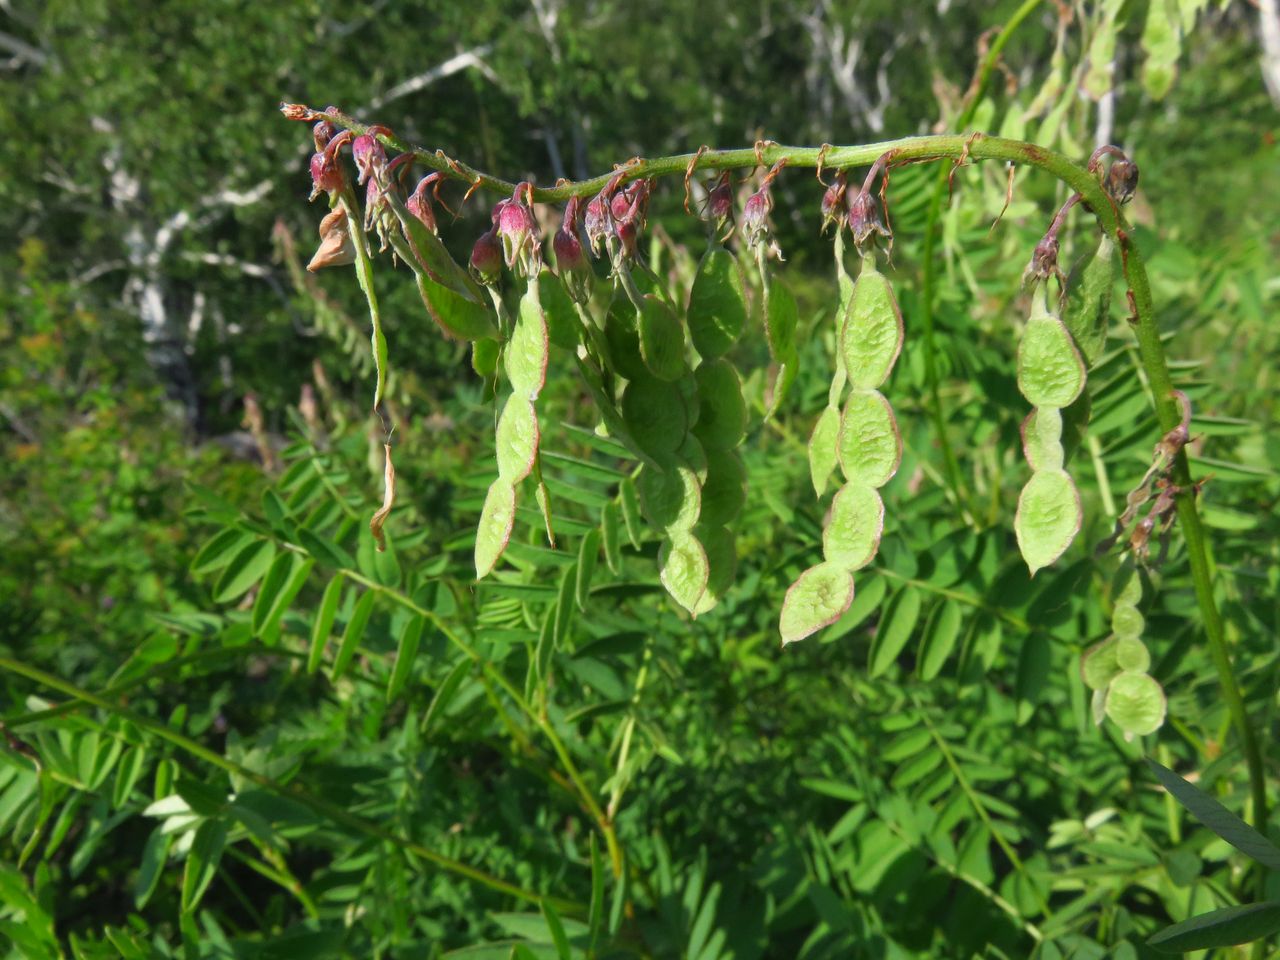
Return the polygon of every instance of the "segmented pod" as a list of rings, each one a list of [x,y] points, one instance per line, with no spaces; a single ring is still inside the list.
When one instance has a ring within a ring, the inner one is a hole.
[[[847,481],[834,497],[823,531],[824,563],[803,573],[789,591],[780,622],[784,643],[794,642],[834,621],[826,616],[838,607],[837,599],[853,593],[852,572],[867,566],[877,554],[883,529],[884,505],[878,490],[896,474],[902,455],[902,442],[892,408],[878,389],[887,380],[901,351],[904,332],[902,318],[887,278],[877,270],[873,254],[865,257],[858,278],[843,293],[838,335],[837,369],[829,394],[829,404],[817,422],[809,446],[811,476],[819,497],[837,461]],[[852,388],[842,410],[836,406],[847,382]],[[847,584],[832,571],[842,572],[848,579]]]
[[[1152,733],[1162,725],[1167,706],[1161,684],[1148,674],[1152,658],[1141,637],[1146,622],[1137,607],[1142,595],[1141,579],[1131,559],[1122,564],[1114,582],[1111,636],[1086,650],[1081,659],[1081,675],[1086,685],[1093,691],[1092,712],[1096,725],[1108,718],[1119,726],[1127,738]]]
[[[1064,466],[1062,409],[1074,403],[1083,394],[1086,378],[1085,364],[1065,324],[1047,309],[1047,290],[1042,286],[1033,299],[1033,307],[1018,347],[1017,380],[1020,392],[1034,407],[1021,426],[1024,453],[1033,472],[1019,497],[1014,526],[1020,551],[1032,575],[1057,560],[1078,534],[1083,517],[1079,494]]]

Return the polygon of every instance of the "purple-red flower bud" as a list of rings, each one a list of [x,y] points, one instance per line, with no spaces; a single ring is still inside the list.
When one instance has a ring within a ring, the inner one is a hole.
[[[355,138],[352,144],[352,155],[359,173],[357,184],[363,184],[373,173],[376,180],[376,173],[385,167],[386,161],[385,150],[381,144],[373,135],[366,133]]]
[[[421,179],[406,203],[407,208],[411,214],[421,221],[426,227],[434,233],[437,229],[433,205],[427,190],[440,179],[440,173],[432,173]]]
[[[1108,192],[1115,201],[1122,204],[1130,201],[1136,191],[1139,178],[1139,170],[1136,164],[1126,158],[1114,160],[1108,172],[1106,184]]]
[[[594,253],[598,255],[601,241],[605,241],[614,233],[613,220],[610,208],[610,201],[603,191],[587,203],[584,219],[584,226],[588,241]]]
[[[828,227],[834,224],[838,232],[843,227],[846,221],[846,198],[847,186],[845,173],[841,171],[836,174],[835,182],[828,187],[823,196],[821,203],[822,223],[821,232],[825,233]]]
[[[772,207],[772,199],[768,185],[762,187],[748,198],[744,207],[741,226],[743,239],[751,246],[758,244],[768,232],[767,219]]]
[[[584,304],[590,299],[590,284],[591,270],[585,259],[580,241],[577,234],[577,225],[580,200],[576,196],[569,199],[561,226],[553,238],[553,247],[558,271],[571,297],[578,302]]]
[[[848,193],[848,223],[856,245],[860,250],[874,234],[892,241],[892,234],[883,221],[878,201],[873,194],[864,189],[855,194]]]
[[[501,237],[507,266],[514,268],[518,262],[529,268],[535,268],[539,259],[539,245],[537,235],[537,225],[530,207],[521,198],[522,192],[527,200],[532,197],[532,185],[526,181],[518,184],[512,197],[502,207],[498,215],[497,228]],[[525,263],[530,257],[533,263]]]
[[[1059,264],[1059,243],[1055,232],[1051,232],[1042,238],[1035,247],[1032,258],[1025,270],[1022,278],[1024,286],[1028,286],[1036,280],[1045,280],[1050,276],[1061,275]]]
[[[336,160],[324,152],[317,152],[312,155],[310,162],[310,172],[313,183],[313,188],[310,197],[313,201],[318,194],[332,192],[341,189],[343,182],[342,172]]]
[[[502,246],[498,239],[498,228],[494,226],[476,241],[470,257],[469,266],[471,274],[478,282],[491,285],[497,282],[501,274],[503,259]]]
[[[734,200],[730,174],[727,172],[722,174],[708,194],[706,201],[706,214],[709,221],[717,225],[717,229],[722,229],[733,221],[733,206]]]
[[[313,125],[313,135],[315,146],[317,151],[323,151],[328,144],[337,134],[337,127],[330,120],[320,120]]]

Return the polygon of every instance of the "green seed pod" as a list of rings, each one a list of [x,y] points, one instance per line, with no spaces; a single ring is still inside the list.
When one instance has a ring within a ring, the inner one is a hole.
[[[1128,738],[1152,733],[1162,725],[1166,712],[1167,705],[1163,689],[1155,679],[1144,673],[1123,673],[1113,679],[1107,690],[1105,704],[1106,715],[1122,729]]]
[[[531,400],[535,400],[545,384],[549,352],[549,341],[547,323],[539,301],[537,280],[534,276],[530,281],[526,292],[520,301],[519,310],[512,336],[506,347],[504,363],[508,379],[515,391]]]
[[[744,282],[736,257],[722,247],[709,248],[699,264],[691,290],[687,318],[693,345],[704,359],[714,359],[724,354],[740,337],[746,325],[747,306]]]
[[[516,492],[514,486],[507,479],[499,478],[489,488],[482,510],[477,530],[474,552],[474,561],[477,579],[481,579],[491,572],[507,546],[513,530],[516,501]]]
[[[659,552],[660,579],[667,591],[678,604],[692,615],[696,616],[699,605],[707,589],[710,572],[708,557],[705,549],[691,531],[681,531],[670,540],[663,544]]]
[[[496,452],[500,477],[513,484],[523,480],[532,471],[537,455],[539,440],[539,428],[537,415],[532,401],[519,394],[512,394],[508,398],[498,422],[496,433]]]
[[[798,309],[791,291],[778,279],[773,279],[768,288],[765,309],[765,324],[770,353],[775,365],[768,387],[766,420],[771,418],[785,399],[798,373],[799,367],[799,356],[795,340],[798,317]]]
[[[1060,411],[1056,408],[1048,407],[1034,409],[1023,422],[1021,429],[1024,454],[1033,471],[1046,470],[1057,470],[1063,468],[1063,449],[1061,443],[1062,419]]]
[[[688,466],[677,466],[663,470],[647,466],[640,470],[636,483],[642,513],[651,526],[672,537],[676,532],[691,530],[698,521],[702,502],[702,491],[697,477]]]
[[[1134,606],[1127,604],[1117,604],[1114,608],[1111,621],[1113,633],[1117,636],[1123,638],[1137,638],[1141,636],[1145,626],[1145,621],[1142,615]]]
[[[882,394],[874,390],[854,390],[850,394],[842,413],[838,438],[838,459],[846,478],[873,487],[883,486],[897,471],[902,456],[902,443],[892,409]]]
[[[1092,646],[1083,653],[1081,660],[1081,675],[1087,687],[1095,691],[1105,691],[1111,682],[1122,670],[1117,660],[1118,640],[1114,637],[1109,637],[1099,643]]]
[[[741,459],[735,452],[711,450],[707,455],[707,475],[702,487],[700,521],[710,526],[728,526],[736,520],[746,501],[747,474]]]
[[[733,532],[725,527],[699,524],[695,531],[696,538],[703,546],[707,557],[709,570],[706,588],[692,613],[695,617],[712,609],[723,599],[732,585],[737,565],[736,538]]]
[[[839,410],[830,404],[817,419],[808,444],[808,454],[811,478],[817,496],[821,497],[828,481],[836,465],[841,419]]]
[[[1015,531],[1021,553],[1032,574],[1054,562],[1066,549],[1079,531],[1082,521],[1082,511],[1078,493],[1069,475],[1063,470],[1044,470],[1035,472],[1021,492],[1015,518]]]
[[[854,598],[854,582],[852,573],[836,564],[824,562],[806,570],[788,590],[783,603],[780,618],[780,632],[784,645],[800,640],[835,622],[847,611]]]
[[[581,322],[573,303],[560,279],[544,267],[540,275],[539,290],[540,301],[548,324],[549,341],[554,345],[570,351],[576,350],[581,338]]]
[[[633,304],[624,294],[618,293],[614,299],[605,318],[604,334],[609,353],[609,361],[617,374],[629,380],[651,376],[641,354],[637,315]]]
[[[1109,324],[1110,307],[1115,270],[1114,244],[1109,236],[1103,234],[1096,248],[1084,254],[1072,268],[1066,283],[1066,301],[1062,318],[1088,367],[1093,367],[1104,348]]]
[[[1151,661],[1149,652],[1141,640],[1136,637],[1118,637],[1116,643],[1116,651],[1115,655],[1117,664],[1124,672],[1131,672],[1144,673],[1149,669]]]
[[[862,483],[850,482],[838,491],[833,500],[823,536],[824,560],[852,571],[861,569],[871,562],[877,552],[883,530],[884,506],[879,493],[873,488]]]
[[[695,371],[699,408],[699,413],[693,433],[707,450],[730,450],[739,445],[745,433],[748,415],[738,373],[731,363],[723,359],[702,362]]]
[[[688,431],[688,416],[683,398],[676,384],[650,377],[633,379],[623,392],[621,413],[630,435],[644,452],[660,462],[668,461],[684,442]]]
[[[641,356],[646,367],[652,375],[662,380],[673,381],[679,379],[685,371],[684,349],[685,345],[683,329],[669,306],[657,296],[650,294],[644,296],[641,309],[637,318],[637,328]]]
[[[1062,408],[1072,403],[1082,391],[1085,383],[1085,369],[1083,361],[1063,323],[1045,311],[1038,298],[1037,303],[1024,331],[1018,348],[1017,375],[1019,390],[1032,406]]]
[[[901,350],[903,339],[903,324],[901,314],[887,278],[876,269],[874,257],[863,258],[862,268],[856,281],[839,332],[839,343],[845,369],[853,389],[876,389],[886,381]]]

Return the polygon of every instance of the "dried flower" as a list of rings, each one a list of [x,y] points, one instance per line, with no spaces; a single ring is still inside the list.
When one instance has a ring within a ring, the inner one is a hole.
[[[884,224],[879,204],[875,196],[864,188],[855,195],[848,194],[848,223],[856,245],[861,250],[870,238],[874,236],[882,237],[892,243],[892,233]]]
[[[307,266],[308,271],[314,272],[326,267],[347,265],[355,262],[356,256],[355,244],[350,232],[345,211],[341,206],[332,210],[322,220],[319,227],[320,245]]]
[[[836,174],[835,182],[829,186],[824,193],[821,203],[822,223],[820,232],[825,233],[829,226],[834,225],[837,231],[843,228],[847,220],[846,209],[846,201],[847,185],[845,172],[841,171]]]

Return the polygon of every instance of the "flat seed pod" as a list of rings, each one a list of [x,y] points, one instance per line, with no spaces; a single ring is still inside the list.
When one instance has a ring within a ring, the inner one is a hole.
[[[902,456],[902,442],[891,407],[882,394],[874,390],[856,390],[850,393],[841,417],[837,449],[839,462],[847,479],[875,487],[883,486],[897,471]]]
[[[1082,513],[1079,495],[1070,477],[1063,470],[1043,470],[1035,472],[1020,494],[1015,520],[1015,531],[1020,551],[1032,574],[1054,562],[1068,547],[1080,529]]]
[[[575,350],[580,341],[581,325],[578,314],[561,280],[544,267],[539,276],[539,298],[547,321],[549,338],[552,344],[567,350]]]
[[[1166,698],[1160,685],[1154,678],[1142,673],[1122,673],[1113,680],[1106,693],[1105,714],[1129,736],[1151,734],[1162,725],[1166,711]]]
[[[700,440],[692,434],[688,434],[677,452],[677,458],[697,475],[699,483],[704,483],[707,475],[708,463],[707,452]]]
[[[1097,360],[1105,346],[1109,317],[1115,266],[1114,245],[1109,236],[1103,234],[1096,249],[1083,255],[1072,268],[1066,282],[1066,302],[1063,315],[1063,320],[1088,366],[1092,366]]]
[[[1117,571],[1112,584],[1114,603],[1118,606],[1122,605],[1135,606],[1142,600],[1142,587],[1141,578],[1131,560],[1126,560]]]
[[[1085,368],[1084,363],[1065,326],[1061,321],[1037,307],[1028,321],[1019,344],[1017,360],[1017,379],[1019,390],[1030,403],[1037,407],[1067,407],[1078,397],[1085,385]]]
[[[824,562],[806,570],[788,590],[783,603],[780,619],[780,631],[783,645],[800,640],[837,621],[848,609],[854,598],[854,581],[851,573],[835,564]]]
[[[514,522],[516,494],[514,486],[507,480],[499,478],[489,488],[482,510],[477,530],[474,557],[477,579],[481,579],[491,572],[509,542]]]
[[[520,301],[518,315],[511,338],[506,347],[504,360],[507,376],[515,392],[534,401],[544,386],[549,355],[549,343],[547,323],[539,302],[537,280],[531,280],[528,289]]]
[[[1024,454],[1033,471],[1052,469],[1061,469],[1063,465],[1063,451],[1061,443],[1062,423],[1061,412],[1056,408],[1048,407],[1034,409],[1022,422],[1021,431]]]
[[[661,298],[651,294],[643,298],[643,308],[637,317],[637,327],[641,356],[649,372],[660,380],[676,381],[685,371],[684,332],[673,311]]]
[[[486,378],[493,376],[496,372],[501,349],[500,345],[497,340],[489,338],[475,340],[472,346],[472,368],[480,376]]]
[[[732,451],[711,451],[707,456],[707,475],[702,487],[700,521],[711,526],[727,526],[736,520],[746,502],[747,474],[740,457]]]
[[[604,332],[609,354],[609,361],[615,371],[629,381],[650,375],[641,355],[640,341],[637,331],[637,318],[634,306],[624,295],[618,295],[611,304],[605,320]]]
[[[679,531],[689,531],[698,522],[702,499],[700,484],[694,472],[686,466],[674,466],[669,469],[662,469],[646,466],[641,469],[636,482],[641,511],[650,525],[670,536]]]
[[[887,379],[900,352],[903,340],[903,320],[887,278],[876,269],[872,258],[865,258],[840,327],[840,348],[851,385],[856,389],[876,389]]]
[[[703,546],[707,557],[709,572],[707,586],[693,613],[696,616],[713,609],[724,597],[732,586],[737,565],[736,538],[732,531],[724,527],[700,524],[694,534]]]
[[[798,320],[798,310],[794,297],[789,289],[780,279],[771,278],[765,314],[766,335],[771,357],[776,361],[783,362],[796,351],[796,331]]]
[[[650,377],[633,379],[624,390],[621,403],[623,420],[636,444],[646,453],[661,461],[669,460],[671,456],[684,442],[688,427],[688,418],[684,401],[676,385]]]
[[[737,446],[745,434],[748,413],[737,371],[727,360],[720,359],[701,363],[695,371],[699,405],[699,415],[693,431],[706,450],[730,450]]]
[[[667,591],[680,606],[695,616],[700,602],[707,588],[710,570],[707,555],[703,546],[691,532],[683,532],[662,545],[659,552],[660,579]]]
[[[537,415],[532,401],[519,394],[512,394],[508,398],[499,419],[496,431],[496,448],[499,476],[514,484],[528,476],[534,465],[540,437]]]
[[[835,406],[827,406],[819,417],[811,434],[808,446],[808,454],[811,478],[817,496],[821,497],[825,491],[826,485],[836,465],[838,440],[840,429],[840,412]]]
[[[722,247],[717,246],[709,249],[700,261],[691,290],[687,318],[694,346],[704,359],[713,359],[722,355],[739,339],[746,325],[747,309],[744,283],[738,263],[733,255]]]
[[[466,298],[447,287],[436,282],[423,272],[418,272],[416,278],[419,292],[430,317],[447,336],[457,339],[472,341],[494,336],[496,332],[492,310],[483,304]]]
[[[1117,638],[1116,649],[1116,661],[1120,668],[1127,672],[1145,673],[1149,669],[1151,662],[1150,654],[1143,642],[1136,637]]]
[[[858,570],[870,563],[878,549],[883,529],[884,507],[881,497],[875,489],[862,483],[851,482],[845,485],[835,495],[823,534],[823,551],[825,560],[849,570]]]
[[[1115,637],[1108,638],[1088,648],[1081,657],[1081,675],[1087,687],[1096,691],[1105,690],[1111,682],[1122,670],[1116,656],[1118,644]]]
[[[1117,603],[1112,613],[1112,631],[1117,637],[1126,638],[1136,638],[1141,636],[1146,622],[1134,605]]]

